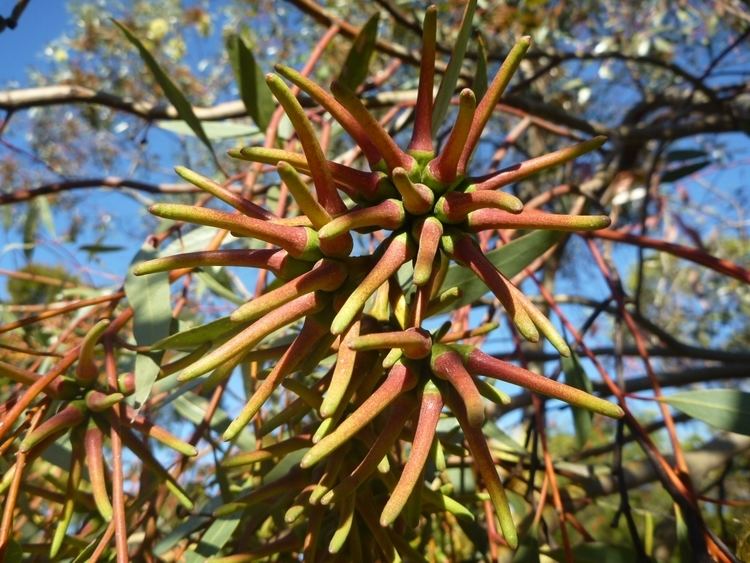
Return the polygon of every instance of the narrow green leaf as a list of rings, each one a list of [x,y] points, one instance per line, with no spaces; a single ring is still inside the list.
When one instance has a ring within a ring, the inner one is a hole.
[[[168,273],[164,272],[142,276],[134,276],[131,268],[125,280],[124,288],[128,301],[134,312],[133,330],[136,343],[140,346],[148,346],[168,336],[172,322]],[[133,398],[137,406],[142,404],[148,397],[159,372],[159,363],[161,354],[137,354],[135,365],[135,392]],[[156,257],[156,251],[148,245],[144,245],[134,258],[131,265]]]
[[[27,261],[31,261],[34,251],[39,221],[39,209],[37,204],[37,200],[32,200],[27,207],[27,214],[25,218],[23,230],[23,249],[24,255]]]
[[[514,555],[512,561],[514,563],[540,563],[540,553],[538,535],[538,531],[535,526],[534,528],[528,530],[521,540],[518,549]]]
[[[39,212],[39,216],[43,225],[50,235],[51,237],[56,238],[56,231],[53,214],[49,201],[49,197],[41,197],[36,200]]]
[[[477,34],[476,40],[478,56],[476,62],[475,74],[473,79],[472,88],[473,91],[477,100],[481,100],[488,88],[488,57],[486,44],[482,34]]]
[[[230,34],[226,41],[226,47],[231,65],[237,82],[241,98],[249,116],[251,117],[261,130],[265,130],[269,123],[272,114],[276,106],[270,91],[267,87],[263,73],[257,64],[246,39],[237,34]]]
[[[712,163],[710,160],[703,160],[696,163],[686,165],[665,171],[661,176],[660,182],[665,183],[674,182],[697,172]]]
[[[175,399],[173,403],[175,410],[183,417],[193,424],[201,424],[204,418],[206,412],[209,407],[208,401],[204,398],[191,392],[187,392]],[[217,435],[221,436],[232,420],[223,409],[218,408],[215,413],[210,422],[211,430]],[[234,441],[241,450],[246,451],[254,450],[256,446],[255,441],[249,430],[245,429],[238,436]]]
[[[217,140],[240,137],[251,137],[246,141],[250,144],[262,141],[263,137],[263,133],[254,125],[229,121],[222,121],[220,122],[210,121],[201,122],[207,137],[213,140]],[[196,137],[195,133],[188,123],[178,120],[158,120],[155,124],[160,128],[178,135]]]
[[[194,551],[204,557],[209,557],[218,554],[221,550],[231,538],[239,524],[242,514],[233,515],[217,518],[206,531],[200,539]]]
[[[179,117],[188,124],[195,134],[209,150],[217,166],[221,168],[210,141],[206,134],[200,121],[196,116],[190,103],[182,92],[167,75],[153,56],[138,38],[125,26],[116,20],[112,19],[113,23],[120,29],[127,38],[138,50],[141,57],[170,102],[175,108]]]
[[[539,230],[523,236],[498,249],[489,252],[486,256],[506,277],[511,278],[521,271],[560,240],[564,234],[556,232]],[[450,302],[452,307],[458,307],[474,302],[489,291],[482,281],[477,278],[471,271],[460,266],[452,266],[448,271],[442,287],[443,291],[452,287],[459,287],[463,293],[457,301]]]
[[[191,349],[201,345],[208,341],[213,341],[229,334],[234,330],[240,330],[248,325],[245,324],[233,323],[228,316],[210,322],[172,335],[153,343],[152,348],[161,350],[172,349]]]
[[[104,253],[115,252],[120,251],[125,249],[127,247],[115,245],[92,244],[90,245],[82,245],[78,247],[78,250],[91,254]]]
[[[705,422],[719,429],[750,436],[750,393],[733,389],[709,389],[703,390],[680,392],[663,398],[662,400],[682,412],[692,417]]]
[[[196,276],[216,295],[238,305],[244,304],[246,301],[231,287],[232,283],[223,268],[217,271],[212,268],[208,268],[204,270],[196,272]]]
[[[379,13],[375,13],[368,20],[362,28],[352,44],[337,80],[341,84],[347,87],[349,90],[354,91],[362,84],[368,75],[371,58],[374,51],[377,35],[379,19]]]
[[[590,393],[593,391],[593,387],[575,352],[572,352],[570,357],[561,357],[561,363],[563,371],[565,375],[565,383],[572,386]],[[586,444],[591,433],[593,412],[579,407],[572,407],[572,413],[575,430],[577,445],[581,448]]]
[[[675,531],[677,547],[676,552],[677,552],[679,561],[688,561],[695,560],[694,554],[689,537],[690,533],[679,506],[676,502],[674,505],[675,521]]]
[[[442,79],[434,102],[432,119],[433,137],[437,134],[438,129],[443,122],[455,90],[463,63],[466,50],[471,34],[472,22],[477,2],[476,0],[469,0],[466,5],[460,29],[456,38],[450,60]]]

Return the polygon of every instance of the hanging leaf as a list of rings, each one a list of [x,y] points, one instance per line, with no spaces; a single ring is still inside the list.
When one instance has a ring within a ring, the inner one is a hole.
[[[379,18],[379,14],[375,13],[368,20],[362,28],[353,42],[338,78],[338,82],[345,86],[352,91],[355,91],[364,81],[368,75],[370,63],[374,50],[377,37]]]
[[[674,182],[685,177],[692,175],[712,163],[710,160],[702,160],[702,161],[666,171],[661,175],[660,182],[665,183]]]
[[[746,435],[750,435],[750,392],[745,392],[733,389],[710,389],[677,393],[661,399],[663,401],[684,413],[692,417],[710,424],[718,429]]]
[[[523,236],[495,250],[489,252],[486,256],[506,277],[511,278],[520,272],[560,240],[564,234],[553,231],[545,231],[539,230]],[[454,287],[459,287],[463,293],[457,301],[451,303],[451,307],[458,307],[472,303],[481,297],[489,291],[482,281],[477,278],[471,271],[460,266],[452,266],[448,271],[442,290]]]
[[[112,19],[113,23],[124,33],[127,38],[138,50],[141,57],[168,99],[175,109],[179,117],[188,124],[195,134],[209,150],[217,166],[221,168],[210,141],[205,132],[200,121],[196,116],[190,103],[182,92],[166,74],[153,56],[138,38],[125,26],[116,20]]]
[[[570,357],[561,357],[561,363],[563,371],[565,375],[565,383],[576,388],[583,390],[589,393],[593,392],[593,387],[575,352],[572,352]],[[572,407],[572,413],[575,430],[577,446],[581,449],[586,443],[591,434],[593,412],[579,407]]]
[[[514,555],[512,561],[514,563],[539,563],[540,559],[539,555],[540,551],[539,548],[538,531],[536,525],[534,527],[528,530],[521,540],[518,549]]]
[[[273,112],[276,106],[271,93],[266,84],[263,72],[257,64],[246,39],[237,34],[230,34],[226,40],[226,47],[230,63],[233,70],[241,98],[249,116],[251,117],[261,130],[265,130],[269,123]]]
[[[469,0],[466,5],[458,35],[455,41],[450,60],[442,79],[434,102],[432,119],[433,137],[437,134],[438,130],[444,119],[457,84],[467,47],[471,34],[472,22],[477,2],[476,0]]]
[[[39,209],[37,204],[37,200],[32,200],[27,207],[27,212],[24,223],[23,232],[23,249],[24,255],[27,261],[31,261],[35,247],[39,221]]]
[[[481,100],[485,93],[488,87],[488,58],[485,40],[481,34],[477,34],[476,40],[478,56],[476,62],[475,74],[473,79],[472,88],[473,91],[477,100]]]
[[[190,349],[224,336],[239,328],[243,328],[247,325],[232,322],[228,316],[194,327],[167,337],[154,343],[152,347],[156,349]]]
[[[217,518],[201,537],[194,552],[189,552],[184,555],[191,555],[185,559],[189,561],[191,557],[198,556],[195,561],[205,561],[207,557],[217,555],[220,551],[231,538],[238,526],[242,517],[241,513],[234,516],[228,516]]]
[[[135,277],[131,269],[126,277],[124,288],[128,301],[134,312],[133,331],[136,342],[139,346],[148,346],[168,336],[172,320],[170,298],[170,289],[168,273],[164,272]],[[138,354],[135,363],[135,390],[133,398],[138,408],[148,397],[159,372],[161,353]],[[134,259],[131,265],[156,257],[156,251],[148,245],[144,245]]]

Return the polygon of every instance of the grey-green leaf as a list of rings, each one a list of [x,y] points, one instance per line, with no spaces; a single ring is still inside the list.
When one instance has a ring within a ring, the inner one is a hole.
[[[263,135],[260,131],[257,126],[245,123],[239,123],[231,121],[223,121],[219,122],[211,121],[203,121],[202,125],[208,138],[214,140],[218,140],[241,137],[251,137],[245,141],[249,144],[262,141]],[[157,120],[156,125],[160,128],[179,135],[195,137],[195,133],[188,123],[178,120]]]
[[[136,343],[140,346],[148,346],[168,336],[172,319],[170,299],[170,287],[168,273],[164,272],[135,277],[131,270],[125,280],[124,288],[128,301],[134,312],[133,330]],[[142,404],[148,397],[159,370],[159,355],[138,354],[135,365],[135,388],[134,399],[137,405]],[[156,251],[146,244],[133,259],[133,264],[156,257]]]
[[[197,136],[209,150],[218,167],[221,168],[210,141],[205,132],[200,121],[195,114],[192,106],[183,93],[167,75],[153,56],[138,38],[124,25],[113,19],[114,24],[122,31],[127,38],[138,50],[141,57],[168,99],[175,109],[179,117],[188,124]]]
[[[476,61],[475,74],[473,80],[472,89],[477,100],[481,100],[488,88],[488,57],[486,44],[481,34],[477,34],[476,40],[478,57]]]
[[[450,60],[442,79],[434,102],[432,120],[433,136],[437,134],[438,129],[443,122],[455,90],[463,63],[466,50],[471,34],[472,22],[477,2],[476,0],[469,0],[466,5],[458,35],[455,41]]]
[[[354,92],[364,81],[368,75],[370,62],[376,44],[379,18],[379,13],[374,13],[361,29],[359,33],[353,42],[338,78],[338,82],[345,86]]]
[[[264,130],[269,124],[275,105],[272,95],[266,84],[263,73],[258,65],[246,40],[238,34],[232,34],[227,37],[226,46],[229,58],[238,86],[241,98],[249,116],[253,119],[260,129]]]
[[[538,230],[523,236],[498,249],[489,252],[486,256],[506,277],[510,278],[519,273],[526,267],[560,240],[564,234],[558,232]],[[456,307],[472,303],[488,292],[487,287],[469,270],[459,266],[451,266],[442,287],[443,290],[453,287],[459,287],[463,293],[458,300],[450,305]]]
[[[666,403],[692,417],[710,424],[718,429],[746,435],[750,435],[750,393],[734,389],[709,389],[705,390],[687,391],[667,396],[662,399]]]
[[[565,375],[565,382],[569,385],[585,391],[591,393],[593,389],[592,385],[575,352],[572,352],[570,357],[561,357],[562,368]],[[575,430],[577,445],[582,448],[587,442],[591,432],[592,424],[592,414],[589,410],[578,407],[572,407],[572,413]]]

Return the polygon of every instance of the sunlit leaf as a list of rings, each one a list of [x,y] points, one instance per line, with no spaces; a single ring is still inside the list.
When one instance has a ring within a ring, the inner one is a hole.
[[[750,393],[733,389],[708,389],[682,392],[664,397],[662,400],[677,409],[692,417],[705,422],[721,430],[750,435]]]
[[[477,0],[469,0],[465,7],[461,27],[453,44],[453,49],[448,66],[444,74],[434,101],[432,120],[433,135],[435,135],[443,122],[458,81],[466,50],[471,34],[473,16],[476,8]]]
[[[128,301],[134,312],[133,330],[136,343],[140,346],[148,346],[168,336],[172,319],[170,299],[170,289],[168,273],[163,272],[136,277],[130,270],[123,285]],[[153,384],[159,372],[159,363],[161,354],[137,354],[135,366],[135,392],[133,398],[136,404],[140,405],[148,398]],[[157,252],[146,244],[135,257],[132,264],[155,258]]]
[[[238,34],[230,34],[226,41],[226,47],[231,65],[237,82],[241,98],[249,116],[253,119],[260,129],[265,129],[268,125],[272,114],[275,108],[275,104],[271,93],[266,84],[262,70],[257,64],[247,41]]]
[[[357,36],[354,40],[338,77],[338,81],[349,89],[355,91],[364,81],[368,74],[370,62],[374,50],[377,37],[379,18],[379,14],[375,13],[364,25]]]
[[[218,162],[211,143],[204,130],[200,120],[196,117],[191,104],[183,93],[167,75],[153,56],[138,38],[124,25],[113,19],[114,24],[124,33],[127,38],[138,50],[141,57],[170,102],[175,108],[180,118],[185,121],[208,149],[218,166]]]
[[[228,121],[203,121],[202,124],[207,137],[211,139],[217,140],[240,137],[251,137],[245,141],[249,144],[262,140],[263,135],[257,127],[253,125]],[[196,135],[194,131],[190,125],[184,121],[178,120],[160,120],[155,123],[160,128],[179,135],[195,137]]]

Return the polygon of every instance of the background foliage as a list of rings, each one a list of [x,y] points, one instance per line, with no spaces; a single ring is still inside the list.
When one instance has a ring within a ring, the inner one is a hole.
[[[488,126],[473,166],[478,174],[603,133],[609,141],[599,152],[511,187],[519,198],[564,213],[583,195],[590,211],[610,214],[614,225],[602,234],[566,237],[531,268],[559,310],[549,305],[527,275],[522,287],[560,323],[560,312],[585,337],[575,350],[581,362],[563,362],[545,346],[521,343],[488,293],[451,314],[456,328],[496,319],[502,325],[482,340],[485,351],[608,395],[600,370],[611,375],[626,394],[622,399],[657,446],[650,450],[632,425],[589,418],[505,386],[513,399],[508,406],[492,408],[486,428],[525,537],[515,556],[487,529],[468,529],[448,514],[418,546],[428,560],[518,559],[635,560],[748,559],[748,408],[745,378],[750,357],[750,255],[747,176],[750,121],[749,60],[750,10],[741,0],[604,2],[479,2],[460,83],[482,89],[482,76],[492,75],[516,38],[527,33],[534,43]],[[163,308],[178,321],[142,332],[148,317],[134,296],[165,295],[166,277],[153,288],[125,276],[136,251],[165,254],[206,247],[210,229],[180,230],[145,213],[155,201],[195,202],[198,189],[180,182],[171,167],[178,163],[223,181],[273,209],[280,197],[276,176],[225,156],[228,149],[262,143],[268,130],[290,142],[294,133],[287,119],[272,120],[275,104],[259,78],[278,61],[300,70],[326,31],[334,30],[311,75],[322,85],[339,76],[357,29],[379,12],[378,37],[361,94],[395,134],[410,130],[423,2],[206,1],[116,2],[68,1],[68,22],[21,83],[6,84],[0,95],[0,203],[3,220],[0,361],[41,374],[53,373],[97,320],[136,307],[135,324],[127,319],[118,337],[116,374],[157,369],[159,360],[141,348],[168,334],[224,316],[255,293],[257,278],[229,268],[202,271],[179,281],[151,314],[163,320]],[[231,449],[219,439],[259,375],[248,365],[220,388],[156,385],[138,397],[143,414],[199,448],[197,461],[153,445],[155,456],[178,477],[198,509],[184,512],[160,489],[153,503],[144,495],[151,483],[136,454],[123,454],[123,490],[132,509],[128,522],[131,558],[175,560],[289,549],[278,522],[213,516],[213,510],[235,493],[219,462],[240,450],[257,449],[255,426]],[[66,488],[70,455],[59,445],[30,465],[19,491],[4,481],[1,546],[44,560]],[[115,553],[114,530],[94,523],[92,502],[77,511],[61,556]],[[8,474],[28,425],[55,407],[40,393],[0,444],[2,470]],[[438,3],[438,56],[446,63],[460,26],[464,2]],[[299,460],[288,455],[275,467],[267,463],[242,478],[247,487],[281,476]],[[10,413],[29,385],[0,378],[1,416]],[[455,487],[476,503],[472,471],[459,462],[452,472]],[[332,125],[327,155],[345,156],[351,141]],[[8,35],[44,23],[33,1]],[[111,19],[126,25],[155,59],[151,66]],[[268,408],[269,417],[293,400],[289,392]],[[322,128],[327,118],[301,97]],[[727,389],[719,400],[706,392]]]

